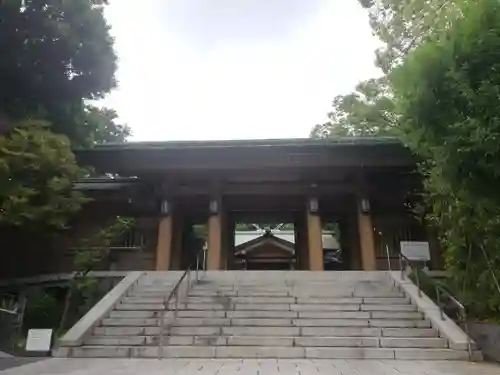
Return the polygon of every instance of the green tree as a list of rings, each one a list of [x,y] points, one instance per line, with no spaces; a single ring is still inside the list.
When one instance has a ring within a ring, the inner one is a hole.
[[[479,317],[500,316],[500,250],[498,235],[500,231],[500,196],[497,191],[500,184],[500,119],[497,108],[498,98],[500,94],[500,61],[497,56],[500,49],[500,3],[494,0],[477,0],[473,3],[464,3],[460,11],[463,17],[458,17],[445,29],[437,33],[408,56],[404,64],[391,74],[404,140],[424,161],[421,166],[425,181],[425,186],[430,218],[440,231],[442,244],[446,252],[447,266],[452,272],[455,289]]]
[[[394,112],[394,104],[385,78],[380,79],[372,79],[361,83],[356,87],[356,91],[347,95],[340,95],[335,98],[333,102],[333,109],[328,115],[329,121],[323,124],[316,125],[311,132],[311,137],[316,138],[359,136],[392,135],[397,118]]]
[[[103,13],[107,0],[2,0],[0,4],[0,178],[0,229],[13,228],[7,232],[20,240],[33,231],[49,237],[65,226],[68,218],[75,214],[86,200],[81,194],[72,190],[72,182],[84,173],[77,165],[71,147],[86,147],[103,142],[124,142],[131,130],[117,121],[117,114],[113,110],[91,106],[89,102],[103,98],[115,85],[116,56],[113,49],[113,41]]]
[[[59,334],[67,328],[68,322],[72,325],[82,316],[102,297],[99,292],[98,287],[98,280],[89,274],[108,260],[111,246],[117,241],[121,239],[134,225],[134,219],[122,217],[117,217],[114,222],[99,230],[87,237],[80,240],[80,244],[73,260],[73,264],[75,273],[69,285],[66,295],[64,307],[59,327]]]
[[[0,4],[0,83],[0,116],[16,121],[28,118],[44,119],[50,123],[54,132],[67,135],[74,143],[86,142],[91,136],[79,130],[85,123],[85,100],[98,100],[115,87],[116,58],[113,48],[113,40],[102,11],[107,1],[101,0],[73,0],[69,1],[53,0],[2,0]]]
[[[459,15],[461,10],[460,5],[467,0],[359,0],[360,4],[369,12],[370,24],[375,35],[383,42],[383,46],[376,51],[376,64],[387,74],[404,61],[408,53],[427,40],[431,39],[436,33],[449,27],[452,21]]]
[[[64,228],[67,217],[78,211],[81,205],[86,199],[78,192],[72,189],[72,182],[82,175],[83,171],[77,164],[74,155],[71,151],[69,140],[65,136],[52,133],[45,122],[25,121],[20,123],[6,135],[0,136],[0,174],[2,181],[0,185],[0,225],[19,227],[31,230],[43,231],[50,228],[55,229]]]
[[[371,26],[374,34],[383,42],[383,46],[376,51],[376,64],[386,76],[361,82],[352,93],[337,96],[334,100],[332,110],[326,123],[314,126],[310,137],[320,138],[350,136],[379,136],[396,135],[398,118],[395,112],[391,85],[387,76],[392,70],[403,62],[408,54],[425,41],[429,40],[441,30],[446,30],[454,19],[460,14],[460,4],[466,0],[359,0],[362,6],[367,9]]]
[[[131,134],[131,130],[128,126],[117,122],[118,116],[117,111],[107,108],[99,108],[94,106],[86,105],[84,114],[85,118],[83,128],[86,134],[82,134],[82,138],[86,139],[85,145],[89,146],[97,144],[110,143],[124,143]]]

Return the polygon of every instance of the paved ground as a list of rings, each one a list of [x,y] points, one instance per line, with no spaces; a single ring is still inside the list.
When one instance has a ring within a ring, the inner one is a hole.
[[[27,357],[3,357],[1,358],[0,359],[0,370],[3,370],[28,364],[30,363],[37,362],[43,360],[47,360],[47,358],[36,357],[25,358]]]
[[[271,375],[276,374],[299,375],[429,375],[500,375],[500,366],[483,363],[455,362],[449,361],[428,361],[332,360],[188,360],[122,359],[50,359],[2,371],[0,375],[119,375],[232,375],[236,374],[247,375]]]

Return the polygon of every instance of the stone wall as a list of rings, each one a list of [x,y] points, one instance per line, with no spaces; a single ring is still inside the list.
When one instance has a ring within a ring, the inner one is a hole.
[[[477,343],[479,347],[482,351],[485,359],[500,362],[500,325],[495,324],[481,323],[469,323],[469,331],[470,335]]]

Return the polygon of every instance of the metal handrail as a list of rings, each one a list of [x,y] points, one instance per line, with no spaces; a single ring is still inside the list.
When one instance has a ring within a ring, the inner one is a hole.
[[[16,315],[17,317],[18,313],[18,309],[17,308],[14,310],[10,310],[2,308],[0,308],[0,312],[5,313],[11,315]]]
[[[446,318],[442,305],[441,300],[441,293],[446,294],[450,301],[460,310],[462,318],[464,322],[464,326],[465,332],[467,339],[467,347],[469,359],[471,362],[473,359],[472,344],[469,333],[467,314],[466,308],[463,303],[462,303],[444,287],[435,282],[433,282],[436,294],[437,301],[436,301],[439,308],[440,316],[441,320],[445,320]],[[403,280],[405,277],[405,268],[403,268],[403,259],[408,265],[411,262],[407,257],[400,253],[400,258],[401,275]],[[417,267],[415,274],[419,298],[422,296],[422,291],[420,283],[420,272]]]
[[[467,347],[469,359],[471,361],[473,360],[472,343],[470,338],[467,314],[467,310],[463,303],[462,303],[444,287],[436,283],[434,283],[436,293],[437,303],[440,313],[441,320],[445,320],[446,318],[441,302],[441,293],[445,294],[448,298],[460,311],[464,324],[465,333],[467,338]]]
[[[390,258],[390,253],[389,248],[387,244],[385,244],[386,253],[388,268],[389,271],[392,271],[392,268]]]
[[[203,249],[198,252],[196,256],[196,261],[190,264],[177,282],[172,290],[164,299],[162,309],[156,312],[160,315],[159,329],[158,352],[158,359],[163,359],[163,347],[165,324],[165,316],[168,311],[172,298],[174,301],[173,318],[177,318],[179,299],[179,293],[182,282],[187,279],[185,294],[187,297],[191,284],[191,269],[194,263],[196,264],[195,275],[195,283],[199,283],[200,277],[199,269],[200,263],[200,255],[203,254],[202,270],[206,271],[206,250]]]
[[[406,257],[405,255],[400,252],[399,255],[399,262],[401,273],[401,277],[403,281],[405,278],[405,271],[406,265],[411,265],[411,260]],[[420,279],[418,269],[417,270],[416,274],[415,272],[417,285],[418,292],[418,296],[421,297],[422,293],[420,283]],[[403,263],[407,264],[405,265],[405,267]]]

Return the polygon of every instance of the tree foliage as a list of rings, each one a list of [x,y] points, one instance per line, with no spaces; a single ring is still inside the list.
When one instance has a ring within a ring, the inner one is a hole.
[[[0,226],[15,226],[19,231],[36,229],[43,233],[46,228],[63,228],[68,218],[74,214],[85,200],[80,194],[71,190],[72,182],[82,174],[69,147],[89,146],[106,142],[124,142],[130,132],[129,127],[119,124],[115,110],[88,105],[90,101],[100,99],[116,85],[115,74],[117,59],[113,49],[113,41],[103,13],[107,0],[1,0],[0,5],[0,177]]]
[[[386,74],[403,62],[409,52],[416,48],[425,41],[433,38],[436,33],[449,27],[451,23],[461,11],[460,4],[466,0],[359,0],[360,4],[369,11],[370,24],[375,35],[383,42],[383,46],[376,51],[376,64]]]
[[[83,142],[92,136],[81,131],[86,119],[85,100],[100,99],[115,86],[116,55],[113,50],[113,41],[103,14],[103,8],[106,2],[102,0],[74,0],[70,1],[52,0],[2,0],[0,4],[0,83],[0,115],[15,121],[30,118],[44,119],[50,123],[54,132],[67,135],[73,142]]]
[[[328,122],[314,126],[310,136],[320,138],[348,136],[384,136],[397,134],[397,125],[398,119],[394,107],[392,89],[387,76],[393,69],[401,64],[409,53],[427,40],[431,40],[440,30],[446,30],[461,11],[459,5],[466,0],[359,0],[360,4],[368,11],[370,24],[374,33],[384,45],[376,51],[376,64],[386,76],[361,82],[352,93],[337,96],[334,100]]]
[[[425,179],[425,188],[430,211],[429,216],[440,230],[442,243],[445,249],[447,265],[452,272],[456,289],[478,316],[500,315],[500,289],[494,280],[500,279],[500,246],[498,240],[500,229],[500,196],[497,191],[500,184],[500,118],[497,107],[500,90],[500,4],[493,0],[477,0],[473,3],[464,3],[460,13],[464,16],[458,17],[444,30],[412,52],[401,67],[395,70],[391,77],[397,100],[397,108],[401,115],[400,125],[405,141],[424,161],[421,166]]]
[[[131,134],[131,129],[126,125],[117,123],[118,115],[116,111],[105,107],[99,108],[94,106],[86,105],[84,114],[85,118],[83,128],[87,131],[82,136],[85,140],[84,145],[88,146],[106,143],[124,143]]]
[[[0,137],[0,175],[2,179],[0,186],[0,224],[4,225],[31,228],[35,226],[39,229],[46,228],[63,228],[67,217],[78,211],[82,203],[86,201],[82,195],[72,189],[72,182],[84,172],[78,167],[74,155],[71,151],[69,140],[65,136],[52,133],[45,122],[25,121],[16,126],[9,134]]]
[[[96,107],[88,104],[89,100],[101,99],[107,93],[116,86],[115,74],[117,58],[113,49],[113,41],[103,13],[107,0],[75,0],[71,1],[49,0],[0,0],[0,83],[0,134],[10,129],[13,122],[29,118],[41,119],[50,123],[52,131],[68,136],[75,146],[88,146],[96,143],[113,142],[123,142],[130,134],[130,129],[126,126],[117,123],[117,115],[114,110]]]
[[[392,134],[397,118],[394,112],[394,104],[389,91],[390,89],[385,79],[372,79],[361,83],[356,87],[356,91],[347,95],[340,95],[335,98],[333,102],[333,109],[328,115],[329,121],[323,124],[316,125],[311,132],[311,137],[316,138],[359,136],[365,136],[388,135]]]
[[[66,296],[65,302],[59,327],[59,334],[67,328],[68,322],[72,325],[82,316],[102,297],[99,293],[98,286],[98,280],[89,274],[93,271],[109,258],[111,246],[117,241],[121,239],[127,232],[131,230],[135,222],[132,218],[122,217],[116,217],[115,221],[105,227],[100,229],[86,238],[82,238],[73,259],[73,266],[75,273],[69,285]]]

